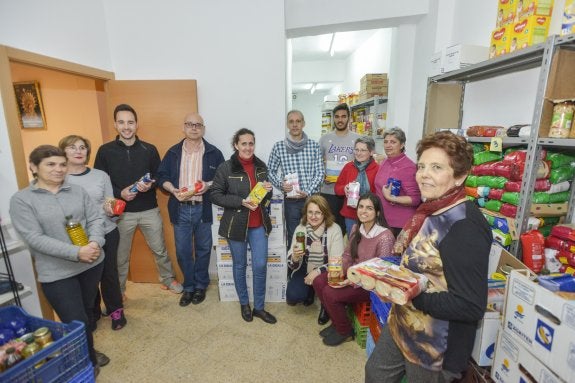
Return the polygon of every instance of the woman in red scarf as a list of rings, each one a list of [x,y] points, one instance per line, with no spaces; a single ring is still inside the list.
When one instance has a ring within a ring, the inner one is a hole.
[[[367,362],[365,382],[400,382],[405,375],[408,382],[450,382],[460,377],[466,368],[472,350],[478,321],[483,317],[487,302],[487,276],[488,260],[492,237],[488,224],[478,208],[470,201],[466,200],[463,184],[472,164],[473,154],[471,147],[464,139],[449,132],[438,132],[421,140],[416,148],[418,157],[416,179],[424,201],[418,208],[415,214],[406,224],[398,237],[395,250],[402,253],[402,265],[414,271],[425,275],[429,280],[427,290],[404,305],[393,304],[387,324],[383,329],[375,349]]]

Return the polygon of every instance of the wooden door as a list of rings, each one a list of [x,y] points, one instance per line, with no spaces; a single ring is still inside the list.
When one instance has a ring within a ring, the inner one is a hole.
[[[102,122],[103,142],[113,141],[117,134],[113,124],[113,111],[116,105],[123,103],[131,105],[136,111],[138,115],[138,129],[137,134],[139,138],[156,146],[162,159],[169,147],[180,141],[183,137],[182,126],[185,115],[191,112],[198,112],[196,80],[128,80],[120,81],[112,80],[107,82],[107,110],[103,111]],[[153,255],[148,247],[142,234],[138,228],[134,237],[132,248],[129,274],[128,278],[134,282],[147,282],[158,283],[159,277]],[[165,239],[168,252],[179,281],[182,281],[182,274],[178,266],[175,251],[173,229],[168,217],[167,207],[168,195],[159,190],[157,192],[158,202],[163,220]]]

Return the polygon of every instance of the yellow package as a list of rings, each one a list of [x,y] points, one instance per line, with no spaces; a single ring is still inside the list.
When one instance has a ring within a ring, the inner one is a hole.
[[[489,54],[489,58],[491,58],[505,54],[509,52],[511,37],[513,30],[511,26],[502,26],[504,27],[497,28],[492,32],[491,37],[490,49]]]
[[[513,26],[513,33],[510,44],[510,52],[530,46],[545,42],[548,34],[550,22],[550,17],[533,15],[522,19]]]
[[[565,4],[563,13],[561,31],[562,36],[571,34],[575,32],[575,0],[565,0]]]
[[[250,192],[248,199],[254,203],[258,204],[259,205],[265,197],[267,195],[268,191],[264,187],[262,182],[258,182]]]
[[[497,27],[501,27],[513,23],[515,18],[516,0],[498,0],[498,7],[496,25]]]
[[[517,22],[522,19],[528,16],[534,15],[547,16],[551,17],[553,8],[554,0],[517,0],[516,11],[516,16],[515,21]]]

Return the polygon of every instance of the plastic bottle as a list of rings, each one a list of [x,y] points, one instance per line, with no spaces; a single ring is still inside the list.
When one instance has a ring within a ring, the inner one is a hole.
[[[86,246],[89,242],[88,237],[85,231],[80,222],[73,219],[72,216],[67,216],[66,219],[67,219],[66,226],[66,230],[73,244],[77,246]]]

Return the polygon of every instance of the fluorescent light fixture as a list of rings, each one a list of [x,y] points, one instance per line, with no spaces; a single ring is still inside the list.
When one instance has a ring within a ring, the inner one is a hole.
[[[335,43],[334,45],[335,39],[335,33],[333,33],[331,39],[329,51],[330,52],[330,56],[333,57],[335,52]]]
[[[313,83],[310,89],[310,94],[314,94],[314,93],[316,89],[317,84],[315,83]]]

